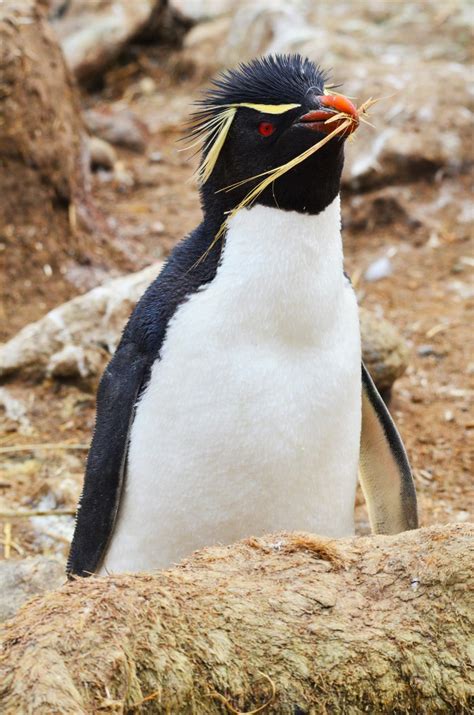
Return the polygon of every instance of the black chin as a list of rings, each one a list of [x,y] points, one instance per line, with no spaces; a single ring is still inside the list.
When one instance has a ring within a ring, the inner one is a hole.
[[[306,159],[292,168],[271,184],[255,199],[253,203],[295,212],[316,215],[322,212],[335,198],[339,192],[344,156],[344,141],[336,136]],[[221,160],[201,190],[202,203],[205,212],[224,218],[226,214],[242,202],[251,190],[261,182],[261,178],[246,182],[236,188],[226,191],[222,189],[250,176],[255,176],[270,168],[279,166],[298,156],[328,135],[294,124],[289,127],[274,144],[273,161],[269,166],[260,161],[262,155],[255,155],[254,163],[246,156],[242,157],[238,155],[225,157],[226,147],[224,146]]]
[[[265,190],[257,199],[255,203],[301,213],[316,215],[320,213],[333,202],[340,190],[340,183],[344,159],[344,141],[339,141],[336,137],[312,156],[289,171]],[[311,143],[317,143],[319,135],[324,139],[325,134],[320,135],[316,132],[311,132]],[[308,133],[312,130],[304,130]]]

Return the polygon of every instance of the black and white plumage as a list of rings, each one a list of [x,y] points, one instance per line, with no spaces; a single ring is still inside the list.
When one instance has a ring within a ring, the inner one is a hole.
[[[325,100],[323,73],[309,60],[294,55],[257,60],[219,78],[198,110],[195,126],[204,143],[201,193],[204,221],[175,248],[161,273],[136,306],[118,348],[102,378],[97,399],[97,418],[68,566],[69,574],[143,570],[167,566],[200,547],[269,531],[299,529],[337,536],[351,534],[358,464],[374,531],[392,533],[417,526],[416,501],[409,465],[398,433],[366,370],[362,368],[356,299],[343,271],[339,199],[344,140],[337,137],[268,186],[251,205],[228,217],[258,179],[225,191],[228,186],[269,171],[294,158],[328,133],[320,119],[339,110],[339,100]],[[224,224],[222,239],[214,241]]]

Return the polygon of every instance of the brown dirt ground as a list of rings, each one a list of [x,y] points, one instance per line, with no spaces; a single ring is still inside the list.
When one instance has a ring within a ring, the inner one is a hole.
[[[0,124],[0,258],[2,277],[0,284],[0,341],[9,337],[27,322],[39,319],[49,307],[71,298],[101,280],[110,266],[127,271],[131,266],[115,243],[114,236],[108,229],[106,218],[94,204],[88,191],[84,128],[75,84],[67,71],[53,29],[41,19],[33,1],[2,7],[0,22]]]
[[[392,320],[412,346],[412,360],[407,373],[395,386],[391,407],[406,444],[414,470],[419,499],[422,525],[468,520],[473,502],[469,446],[474,426],[469,400],[473,395],[474,361],[471,350],[472,282],[472,257],[467,224],[457,220],[470,193],[467,177],[430,177],[403,188],[405,213],[389,211],[397,186],[365,195],[361,210],[360,197],[346,193],[344,200],[346,263],[355,283],[360,302]],[[140,62],[111,71],[100,95],[83,97],[85,107],[121,100],[149,124],[152,136],[146,156],[118,150],[123,169],[118,178],[96,173],[93,193],[98,206],[115,221],[116,240],[137,270],[168,253],[174,244],[199,222],[200,210],[195,185],[189,181],[191,170],[189,159],[176,146],[190,102],[198,90],[197,82],[183,79],[177,87],[170,83],[168,72],[154,72],[155,89],[151,95],[143,90],[143,69]],[[0,414],[0,425],[5,428],[0,443],[0,510],[26,508],[73,509],[80,490],[87,445],[93,424],[95,385],[52,381],[35,383],[16,378],[6,387],[29,406],[30,432],[21,431],[17,423]],[[0,520],[0,538],[11,540],[10,556],[37,553],[66,553],[73,517],[61,517]],[[390,249],[393,274],[372,284],[362,278],[367,265]],[[80,445],[79,449],[28,448],[23,451],[7,451],[12,447],[44,443]],[[367,520],[362,498],[358,496],[357,517],[359,531],[367,531]],[[17,305],[20,324],[30,322],[30,305]],[[434,208],[446,189],[455,197],[436,212]],[[60,301],[51,281],[46,309]],[[146,159],[155,151],[163,154],[159,163]]]

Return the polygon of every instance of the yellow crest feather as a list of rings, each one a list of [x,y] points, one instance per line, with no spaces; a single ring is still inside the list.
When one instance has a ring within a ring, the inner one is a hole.
[[[208,138],[210,145],[207,153],[198,169],[198,180],[200,184],[204,184],[210,176],[213,170],[237,110],[234,106],[226,109],[218,115],[216,122],[210,122],[210,132]]]
[[[197,171],[198,181],[201,185],[207,181],[212,173],[238,108],[242,107],[251,109],[263,113],[277,115],[282,114],[302,105],[299,104],[290,104],[270,105],[246,103],[241,103],[227,106],[215,116],[201,126],[201,132],[207,134],[206,141],[208,144],[208,150]]]

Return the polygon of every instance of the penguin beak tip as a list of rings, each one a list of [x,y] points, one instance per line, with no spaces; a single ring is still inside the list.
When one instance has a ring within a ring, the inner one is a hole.
[[[360,123],[358,110],[352,102],[346,97],[342,95],[322,95],[315,98],[320,108],[310,111],[298,118],[298,124],[304,125],[308,128],[324,134],[328,134],[338,127],[350,118],[351,122],[342,136],[348,136],[356,130]],[[335,120],[335,115],[342,115]]]

